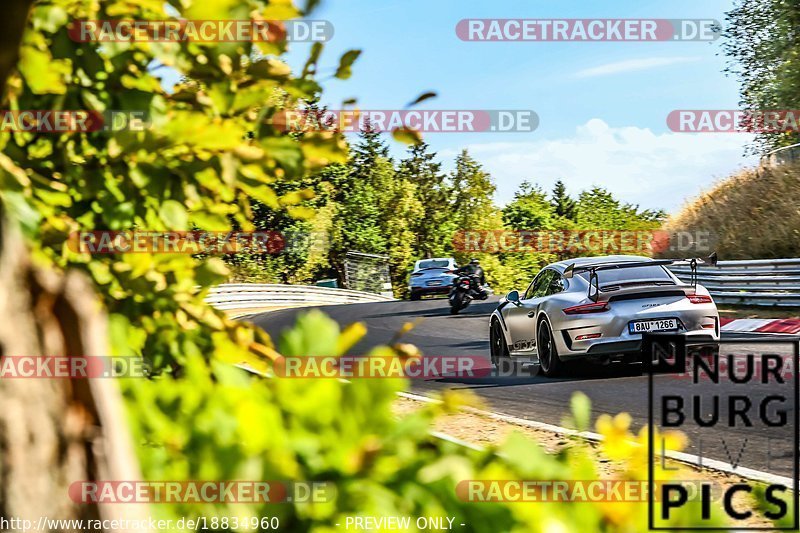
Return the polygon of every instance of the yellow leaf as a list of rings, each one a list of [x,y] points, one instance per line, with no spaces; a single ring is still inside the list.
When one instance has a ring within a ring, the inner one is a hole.
[[[19,69],[28,86],[34,94],[64,94],[66,90],[66,78],[71,72],[71,63],[68,59],[54,60],[49,52],[38,50],[29,46],[23,46],[20,53]]]
[[[337,355],[343,355],[365,335],[367,330],[364,324],[360,322],[352,323],[344,329],[337,340],[336,351]]]
[[[410,145],[414,144],[418,144],[422,142],[422,136],[418,131],[403,127],[404,128],[398,128],[392,131],[393,138],[398,141]]]
[[[291,217],[304,220],[311,219],[315,215],[315,211],[311,208],[302,206],[287,206],[287,211]]]

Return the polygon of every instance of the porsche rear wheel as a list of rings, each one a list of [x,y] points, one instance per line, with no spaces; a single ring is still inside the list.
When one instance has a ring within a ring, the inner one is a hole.
[[[540,367],[540,371],[547,377],[554,377],[560,374],[563,368],[563,364],[558,355],[553,338],[552,332],[548,323],[546,320],[540,320],[537,333],[537,349]]]

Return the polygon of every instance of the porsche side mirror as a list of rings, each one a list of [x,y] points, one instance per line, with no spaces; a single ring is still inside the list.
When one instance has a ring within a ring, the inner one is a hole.
[[[516,305],[520,305],[520,300],[519,293],[517,290],[513,290],[506,295],[506,300]]]

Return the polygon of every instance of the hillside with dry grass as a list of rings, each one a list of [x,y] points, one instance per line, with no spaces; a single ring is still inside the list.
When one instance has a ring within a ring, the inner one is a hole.
[[[716,249],[721,259],[743,259],[800,257],[800,164],[794,164],[746,169],[719,182],[711,189],[684,206],[682,210],[667,220],[664,229],[670,232],[679,231],[708,231],[716,237]]]

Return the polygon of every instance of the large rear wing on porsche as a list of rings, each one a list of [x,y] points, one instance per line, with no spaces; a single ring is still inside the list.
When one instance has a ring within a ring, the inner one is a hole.
[[[645,261],[631,261],[609,262],[577,265],[573,264],[568,265],[563,274],[564,278],[569,279],[573,277],[576,272],[589,272],[589,297],[592,298],[592,288],[594,288],[594,299],[596,302],[600,295],[599,281],[597,271],[624,269],[651,266],[666,266],[670,265],[689,266],[691,269],[691,278],[690,283],[692,287],[696,287],[697,281],[697,264],[715,266],[718,260],[717,253],[715,252],[705,258],[673,259],[664,259]]]

